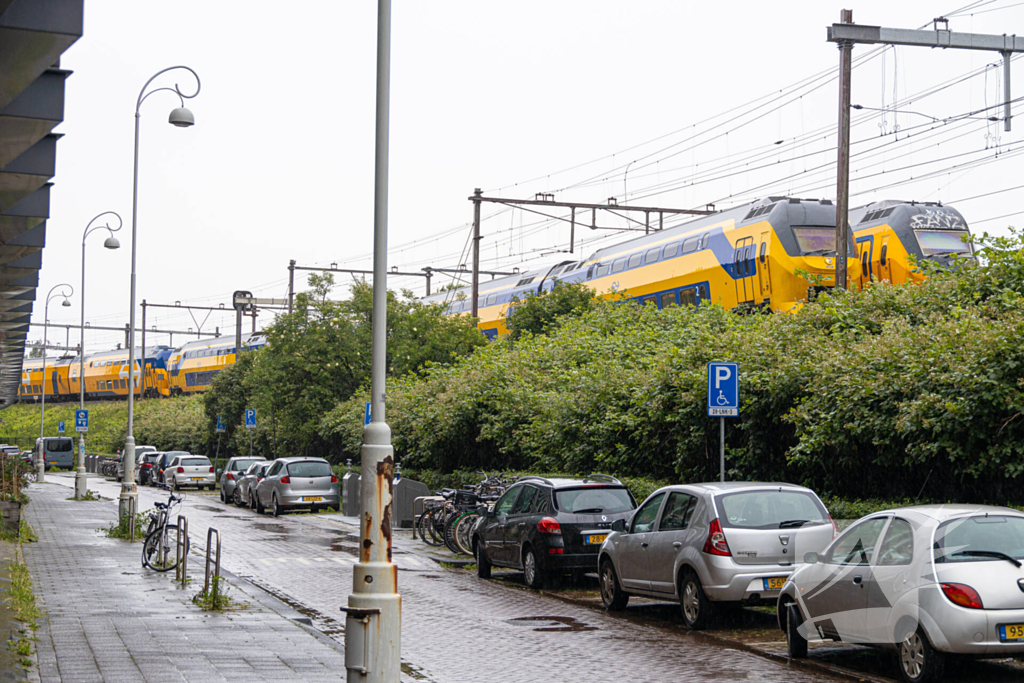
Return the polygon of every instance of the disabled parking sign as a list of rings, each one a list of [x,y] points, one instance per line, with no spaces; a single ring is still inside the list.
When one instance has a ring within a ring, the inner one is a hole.
[[[256,429],[256,411],[253,409],[245,409],[245,429]]]
[[[708,363],[708,390],[707,415],[713,417],[738,416],[738,363]]]

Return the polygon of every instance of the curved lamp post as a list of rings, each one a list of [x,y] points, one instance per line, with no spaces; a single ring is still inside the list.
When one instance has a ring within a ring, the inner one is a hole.
[[[121,246],[113,233],[120,230],[123,226],[123,221],[117,212],[109,211],[100,214],[90,220],[83,234],[82,249],[82,271],[80,295],[81,303],[81,312],[78,380],[80,385],[80,409],[84,409],[84,335],[85,323],[84,318],[85,290],[86,238],[96,230],[105,229],[109,232],[109,236],[104,242],[104,246],[108,249],[117,249]],[[87,489],[87,479],[85,467],[85,433],[81,431],[79,443],[79,456],[75,479],[75,497],[80,499],[85,496]],[[110,228],[109,219],[105,225],[94,225],[101,217],[110,215],[117,218],[118,226],[114,228]]]
[[[201,88],[200,79],[194,70],[186,66],[173,66],[157,72],[144,85],[138,97],[135,115],[134,172],[133,179],[132,232],[129,333],[129,366],[128,421],[124,455],[124,477],[119,502],[119,516],[123,517],[129,514],[129,508],[137,498],[137,491],[135,483],[135,444],[133,432],[133,417],[136,374],[135,359],[136,257],[137,212],[139,153],[140,109],[144,101],[152,94],[163,91],[173,92],[178,96],[181,106],[172,110],[169,116],[169,123],[178,127],[188,127],[194,125],[194,117],[191,111],[184,106],[186,99],[191,99],[197,96]],[[176,83],[173,88],[162,87],[147,91],[151,83],[162,74],[179,69],[189,72],[196,81],[195,93],[184,94]],[[143,365],[145,351],[143,348]]]
[[[53,286],[47,296],[44,311],[44,332],[42,378],[42,394],[40,420],[40,439],[44,438],[44,426],[46,386],[46,353],[48,328],[45,324],[48,320],[48,306],[51,299],[60,296],[65,297],[61,305],[65,307],[71,307],[69,297],[73,295],[73,288],[70,284],[64,283]],[[36,479],[40,482],[44,481],[45,462],[42,447],[36,449],[38,475]],[[71,289],[69,293],[60,292],[54,293],[58,288],[64,287]]]

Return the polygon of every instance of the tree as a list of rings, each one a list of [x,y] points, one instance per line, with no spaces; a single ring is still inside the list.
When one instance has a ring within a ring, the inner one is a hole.
[[[517,340],[527,333],[534,335],[547,334],[565,323],[567,316],[577,317],[595,307],[594,292],[583,283],[558,283],[551,291],[538,295],[528,295],[524,299],[514,298],[506,323],[512,339]]]
[[[28,358],[42,358],[45,353],[44,344],[40,341],[36,341],[34,342],[29,342],[30,348]]]

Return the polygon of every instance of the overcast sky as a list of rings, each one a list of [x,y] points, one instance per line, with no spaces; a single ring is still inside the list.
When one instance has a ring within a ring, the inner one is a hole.
[[[556,192],[559,199],[681,207],[730,206],[767,194],[833,198],[837,86],[828,73],[838,65],[838,51],[825,35],[845,3],[823,0],[767,5],[753,2],[617,1],[417,2],[394,0],[393,21],[389,264],[404,270],[465,264],[473,187],[495,196],[531,197],[537,192]],[[106,251],[99,232],[88,243],[86,321],[123,327],[128,318],[134,104],[144,81],[163,67],[184,63],[199,72],[203,90],[189,103],[197,125],[179,130],[166,122],[178,99],[166,91],[148,99],[142,109],[138,236],[138,300],[227,306],[236,288],[284,298],[289,258],[301,264],[371,268],[376,4],[369,0],[262,2],[180,0],[172,4],[114,0],[88,0],[83,37],[65,53],[60,66],[70,70],[43,265],[33,322],[42,322],[44,294],[55,284],[69,281],[76,289],[71,309],[51,304],[50,322],[78,323],[82,231],[92,216],[111,209],[124,217],[120,251]],[[1002,95],[997,54],[857,46],[853,102],[871,108],[855,112],[853,205],[886,198],[955,202],[975,231],[1004,232],[1022,210],[1020,189],[969,199],[1022,184],[1015,140],[1024,127],[1024,101],[1013,133],[983,119]],[[630,234],[581,231],[569,256],[567,225],[485,205],[483,256],[485,268],[526,268],[577,255]],[[866,0],[853,6],[856,23],[915,28],[969,4],[969,0],[888,2]],[[983,0],[952,18],[949,28],[966,33],[1024,33],[1024,7],[1015,0]],[[186,312],[151,309],[147,326],[183,330],[199,327]],[[86,350],[112,349],[124,334],[89,332]],[[233,314],[214,313],[203,328],[233,334]],[[153,84],[195,89],[188,73],[175,71]],[[421,278],[394,278],[390,285],[424,292]],[[1024,61],[1014,65],[1013,92],[1024,95]],[[64,332],[51,330],[50,340],[63,343]]]

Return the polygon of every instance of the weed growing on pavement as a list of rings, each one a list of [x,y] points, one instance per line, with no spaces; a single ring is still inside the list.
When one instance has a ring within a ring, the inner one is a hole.
[[[215,576],[211,579],[209,591],[196,594],[191,601],[198,606],[204,611],[215,611],[220,612],[237,609],[244,609],[245,606],[238,603],[233,600],[226,594],[229,585],[223,577]]]
[[[10,600],[17,620],[26,624],[33,630],[37,628],[36,620],[40,615],[32,587],[29,571],[19,552],[17,558],[10,564],[11,595]]]
[[[78,501],[78,500],[85,501],[99,501],[103,499],[98,493],[91,490],[87,490],[83,497],[79,498],[74,496],[67,498],[67,500]]]
[[[15,543],[24,541],[33,542],[38,541],[38,538],[29,524],[21,518],[17,532],[9,528],[5,525],[0,525],[0,540]]]
[[[131,539],[132,521],[129,514],[120,517],[117,523],[110,522],[109,527],[98,529],[105,533],[108,538],[115,538],[125,540]],[[145,511],[136,514],[134,520],[134,537],[137,542],[144,540],[143,535],[144,526],[148,518],[150,511]]]

